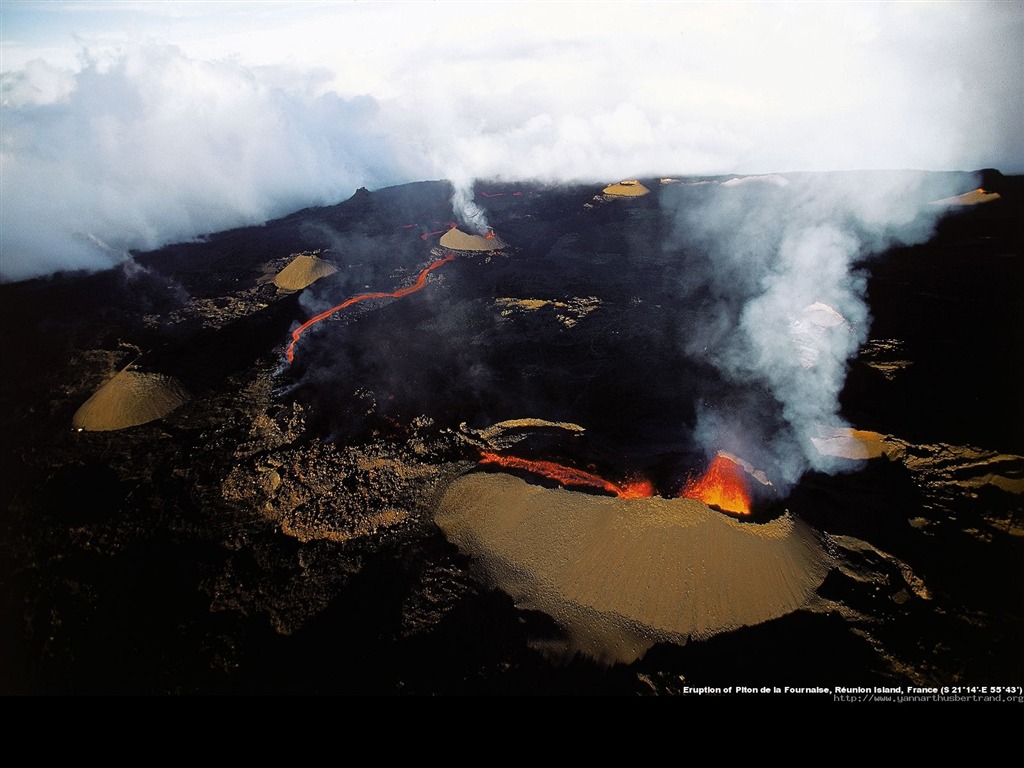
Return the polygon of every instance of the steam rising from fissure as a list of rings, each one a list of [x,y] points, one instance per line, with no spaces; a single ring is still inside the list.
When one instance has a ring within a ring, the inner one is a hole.
[[[489,233],[488,221],[484,210],[474,202],[473,180],[462,177],[453,180],[452,208],[458,221],[464,230],[477,235],[485,235]]]
[[[719,450],[732,451],[768,472],[783,487],[796,481],[808,469],[834,471],[845,466],[841,460],[818,453],[811,441],[825,431],[848,425],[839,413],[839,395],[844,385],[849,361],[868,336],[870,318],[865,296],[866,276],[858,264],[892,244],[921,242],[932,233],[937,211],[928,205],[922,175],[909,173],[851,173],[762,177],[732,180],[711,190],[684,186],[662,192],[662,205],[675,227],[665,247],[688,265],[679,282],[680,301],[703,301],[702,313],[682,333],[684,355],[710,361],[728,382],[765,390],[771,397],[733,401],[730,408],[698,403],[695,434],[710,456]],[[782,428],[771,421],[781,414]]]

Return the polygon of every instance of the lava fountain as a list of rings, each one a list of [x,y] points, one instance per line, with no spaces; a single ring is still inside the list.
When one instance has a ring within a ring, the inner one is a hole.
[[[751,514],[751,499],[741,466],[725,455],[718,454],[702,477],[689,480],[679,494],[680,497],[696,499],[708,505],[730,513],[745,516]]]

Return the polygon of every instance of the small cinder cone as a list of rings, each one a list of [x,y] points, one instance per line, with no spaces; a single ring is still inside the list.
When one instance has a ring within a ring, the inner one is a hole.
[[[276,275],[273,281],[275,285],[284,290],[295,291],[302,290],[318,280],[336,272],[337,268],[328,262],[310,255],[298,255],[283,269]]]
[[[497,250],[505,246],[504,242],[495,236],[489,237],[465,233],[456,228],[451,228],[440,238],[440,245],[445,248],[462,251],[490,251]]]
[[[982,188],[979,188],[972,191],[956,196],[934,201],[930,204],[940,206],[970,206],[994,201],[1000,199],[1000,195],[994,192],[990,193]]]
[[[886,454],[885,436],[877,432],[842,427],[828,428],[822,427],[818,435],[811,437],[811,442],[820,454],[829,456],[853,460],[866,460],[880,457]]]
[[[147,423],[162,418],[187,401],[188,395],[178,381],[162,374],[137,372],[125,369],[118,373],[98,390],[77,410],[72,419],[74,429],[92,431],[112,431]]]
[[[764,524],[740,523],[694,499],[623,499],[534,486],[506,474],[469,474],[453,482],[442,498],[434,520],[452,543],[477,559],[495,585],[511,596],[520,608],[546,612],[570,637],[563,653],[579,652],[600,661],[631,663],[658,642],[684,643],[690,638],[702,638],[780,617],[807,605],[834,563],[815,531],[789,515]]]
[[[626,197],[638,197],[648,194],[650,190],[637,180],[624,180],[618,183],[610,185],[604,188],[603,193],[607,195]]]

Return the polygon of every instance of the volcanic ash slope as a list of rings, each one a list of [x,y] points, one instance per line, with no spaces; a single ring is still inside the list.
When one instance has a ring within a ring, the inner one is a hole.
[[[337,272],[337,268],[328,262],[310,255],[300,254],[276,275],[273,281],[276,286],[282,290],[295,291],[302,290],[318,280]]]
[[[625,180],[609,185],[603,189],[603,194],[618,197],[640,197],[648,194],[650,190],[645,186],[636,180]]]
[[[580,653],[606,663],[631,663],[658,642],[684,643],[786,615],[808,603],[833,563],[814,530],[788,516],[760,525],[740,523],[693,499],[622,499],[534,486],[508,475],[477,473],[458,478],[442,496],[435,520],[447,537],[462,550],[476,558],[495,585],[510,595],[521,608],[541,611],[552,617],[567,633],[566,646],[546,648],[560,654]]]
[[[73,427],[80,430],[93,431],[109,431],[122,429],[147,423],[164,417],[188,400],[188,395],[177,380],[161,374],[139,372],[125,369],[118,373],[99,389],[77,410],[72,419]]]
[[[468,234],[456,228],[451,228],[441,237],[439,242],[442,247],[460,251],[493,251],[504,247],[505,243],[495,236],[487,236]]]

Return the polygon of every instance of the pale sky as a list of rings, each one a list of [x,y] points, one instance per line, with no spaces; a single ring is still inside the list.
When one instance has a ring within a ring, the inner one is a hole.
[[[611,181],[635,176],[881,168],[1024,171],[1024,87],[1024,3],[1018,2],[745,2],[267,2],[2,2],[0,6],[0,275],[13,280],[73,265],[98,269],[127,248],[146,248],[347,198],[359,185],[374,188],[433,177]]]

